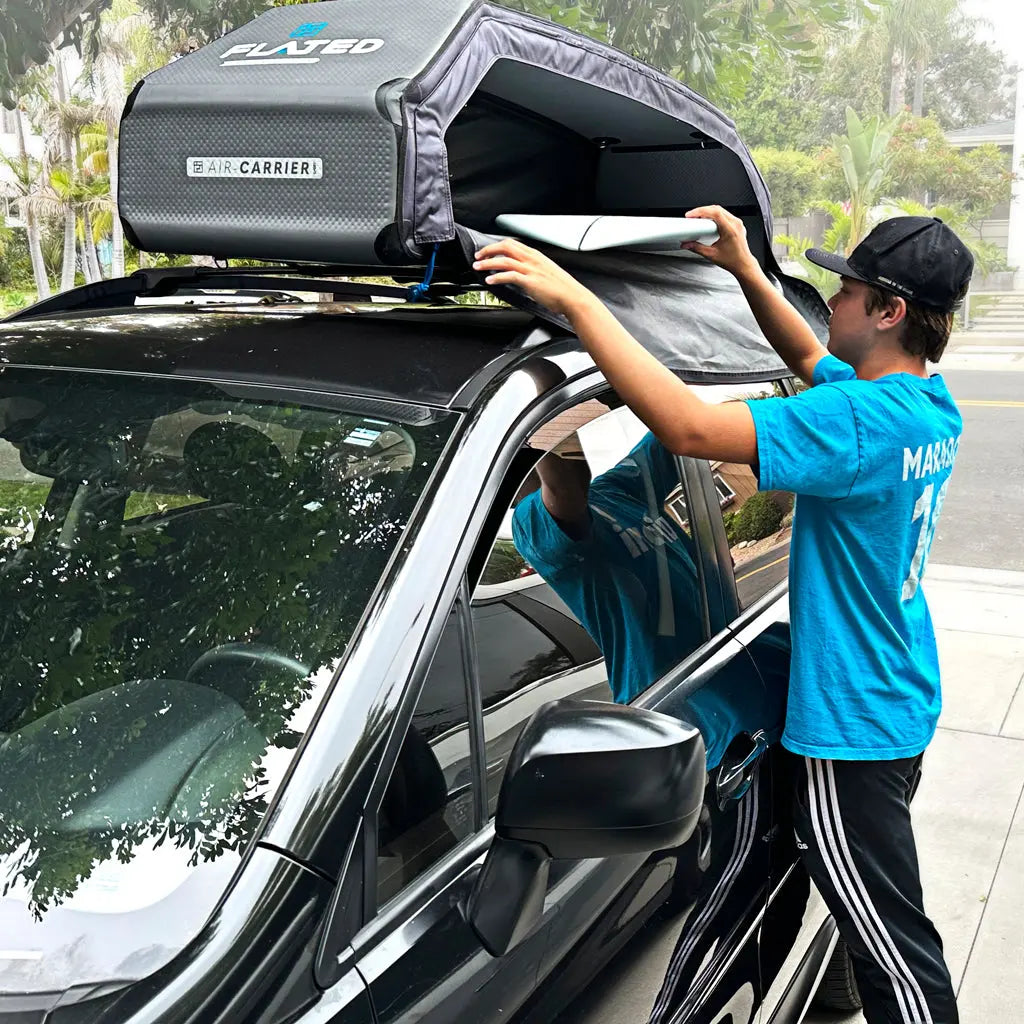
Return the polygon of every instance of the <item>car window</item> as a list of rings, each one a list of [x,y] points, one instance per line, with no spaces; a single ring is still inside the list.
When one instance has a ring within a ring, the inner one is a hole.
[[[199,928],[265,812],[442,451],[457,418],[423,411],[419,426],[388,417],[388,405],[308,405],[240,387],[97,373],[46,372],[7,368],[0,383],[0,500],[4,540],[0,548],[0,684],[0,886],[24,918],[93,946],[107,941],[93,931],[122,913],[120,929],[160,955],[162,934],[146,933],[145,911],[198,873],[215,872],[217,884],[199,883],[191,902]],[[16,938],[25,949],[39,944],[28,934]]]
[[[31,539],[44,510],[53,480],[28,470],[22,463],[17,448],[8,440],[0,439],[0,544],[4,550],[12,551]]]
[[[493,812],[508,756],[523,724],[543,702],[562,697],[629,701],[706,640],[694,546],[688,528],[675,519],[672,507],[683,487],[675,461],[629,410],[595,401],[582,402],[546,423],[528,441],[537,463],[524,481],[519,480],[473,597],[473,617],[479,685],[484,713],[489,808]],[[559,495],[552,502],[558,519],[546,502],[551,491]]]
[[[790,491],[760,492],[754,470],[749,465],[712,461],[710,466],[728,541],[740,608],[746,608],[787,578],[794,497]],[[703,386],[695,389],[703,399],[710,402],[761,400],[786,396],[779,382],[767,382],[754,384]]]
[[[459,636],[457,612],[451,611],[425,679],[417,704],[383,797],[377,821],[378,858],[377,871],[378,905],[385,903],[473,831],[473,785],[467,693],[462,644]]]

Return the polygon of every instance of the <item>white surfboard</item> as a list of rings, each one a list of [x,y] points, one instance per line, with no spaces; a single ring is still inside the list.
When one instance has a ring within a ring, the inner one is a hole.
[[[700,241],[711,244],[718,239],[717,228],[713,221],[699,218],[598,215],[557,215],[503,214],[496,217],[496,225],[500,231],[523,238],[581,252],[618,248],[658,252],[678,250],[682,241]]]

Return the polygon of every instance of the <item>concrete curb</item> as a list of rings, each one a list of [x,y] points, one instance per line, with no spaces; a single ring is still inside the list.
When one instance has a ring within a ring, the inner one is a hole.
[[[997,590],[1004,593],[1010,592],[1016,596],[1024,596],[1024,572],[1011,570],[990,569],[944,564],[928,564],[923,585],[927,588],[928,584],[952,585],[967,589],[992,591]]]

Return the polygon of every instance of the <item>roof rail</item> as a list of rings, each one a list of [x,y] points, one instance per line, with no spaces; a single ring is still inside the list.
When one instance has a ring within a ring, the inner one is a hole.
[[[283,291],[313,291],[331,294],[335,302],[350,299],[367,299],[374,296],[424,302],[436,302],[481,286],[474,282],[432,285],[424,292],[414,293],[411,287],[336,280],[336,276],[389,276],[416,281],[423,277],[423,269],[418,267],[344,266],[303,266],[284,265],[264,267],[203,267],[195,266],[141,269],[128,276],[88,284],[53,295],[4,318],[4,322],[44,318],[52,314],[114,308],[133,305],[135,298],[169,296],[190,288]]]

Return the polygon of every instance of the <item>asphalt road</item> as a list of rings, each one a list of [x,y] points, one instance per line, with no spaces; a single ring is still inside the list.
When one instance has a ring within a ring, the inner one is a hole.
[[[929,559],[939,563],[998,569],[1024,570],[1024,372],[992,370],[949,370],[943,374],[960,408],[964,423],[964,431],[951,482]]]

